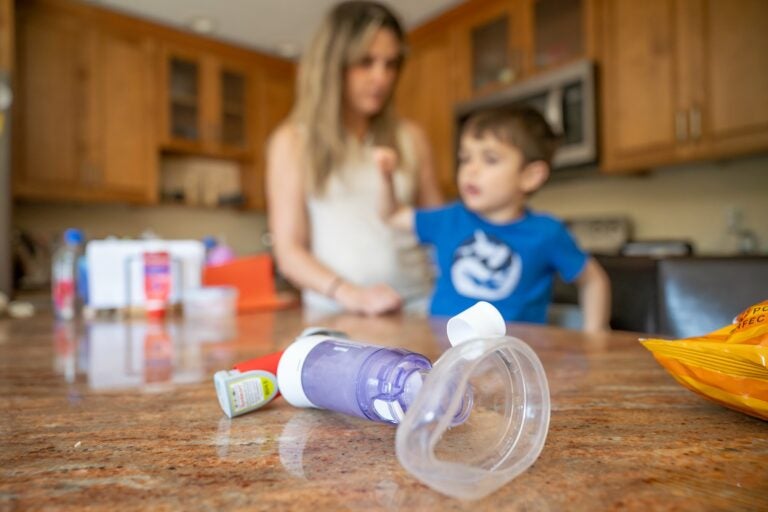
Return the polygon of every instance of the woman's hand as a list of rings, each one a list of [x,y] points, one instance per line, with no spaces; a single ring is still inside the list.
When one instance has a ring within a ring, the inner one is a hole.
[[[400,309],[402,305],[402,299],[398,293],[388,285],[380,284],[368,287],[361,287],[344,281],[337,289],[334,295],[336,299],[346,310],[367,315],[379,315],[394,312]]]

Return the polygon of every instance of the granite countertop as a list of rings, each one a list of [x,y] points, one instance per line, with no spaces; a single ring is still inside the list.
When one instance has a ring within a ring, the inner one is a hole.
[[[260,411],[229,420],[219,409],[211,376],[236,362],[283,349],[306,325],[322,325],[347,331],[352,338],[376,344],[405,347],[435,359],[446,346],[443,322],[403,316],[368,318],[349,316],[313,319],[298,310],[253,314],[214,324],[176,320],[159,329],[142,321],[99,320],[77,325],[57,324],[43,316],[25,320],[0,320],[1,405],[0,510],[56,510],[79,509],[130,510],[512,510],[768,510],[768,423],[711,403],[679,386],[637,341],[637,334],[623,333],[595,336],[549,327],[510,325],[509,332],[530,344],[542,360],[548,376],[552,400],[552,415],[546,444],[537,462],[512,482],[480,501],[466,502],[446,497],[422,485],[399,465],[395,455],[395,427],[324,411],[294,409],[279,398]]]

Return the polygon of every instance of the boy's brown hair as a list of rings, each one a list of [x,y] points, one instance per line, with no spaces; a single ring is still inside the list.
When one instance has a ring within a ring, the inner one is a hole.
[[[535,161],[544,161],[547,165],[551,165],[552,157],[560,142],[560,137],[554,133],[544,117],[535,109],[531,107],[507,107],[485,110],[472,114],[463,124],[461,134],[479,138],[490,134],[502,142],[517,147],[521,152],[526,164]]]

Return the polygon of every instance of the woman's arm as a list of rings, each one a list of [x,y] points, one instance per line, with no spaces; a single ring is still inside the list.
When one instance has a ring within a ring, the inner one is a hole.
[[[312,290],[336,300],[347,310],[369,314],[378,314],[398,309],[401,303],[400,296],[386,284],[363,288],[346,281],[317,260],[309,251],[309,222],[305,199],[304,178],[301,158],[302,148],[301,136],[293,125],[283,125],[274,134],[269,143],[267,154],[267,188],[269,229],[272,235],[276,263],[282,274],[297,287]]]
[[[597,332],[610,330],[610,318],[611,296],[610,282],[608,276],[598,262],[593,258],[589,258],[584,269],[576,281],[579,289],[579,301],[583,316],[583,331],[588,332]]]
[[[274,134],[269,142],[266,168],[269,227],[273,242],[276,262],[282,274],[295,285],[301,288],[307,288],[324,294],[332,281],[336,278],[335,274],[317,261],[308,251],[309,244],[308,223],[303,184],[303,174],[299,157],[301,145],[300,138],[295,128],[289,125],[283,125]]]

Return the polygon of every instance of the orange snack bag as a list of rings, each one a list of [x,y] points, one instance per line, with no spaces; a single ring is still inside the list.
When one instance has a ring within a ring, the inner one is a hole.
[[[736,317],[734,323],[703,336],[676,340],[648,339],[640,341],[654,356],[659,363],[682,385],[695,392],[722,405],[768,421],[768,300],[748,308]]]

